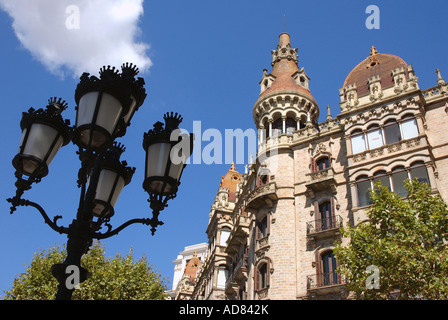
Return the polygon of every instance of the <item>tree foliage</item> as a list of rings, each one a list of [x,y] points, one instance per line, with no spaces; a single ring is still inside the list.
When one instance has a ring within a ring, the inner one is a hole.
[[[72,300],[156,300],[165,299],[166,283],[147,261],[146,257],[142,257],[136,262],[132,254],[132,248],[126,256],[116,255],[113,259],[104,257],[105,248],[97,241],[82,259],[81,265],[89,271],[90,277],[78,286],[80,287],[73,292]],[[57,289],[58,282],[52,275],[50,270],[52,265],[64,261],[65,257],[65,249],[61,250],[60,246],[56,246],[35,254],[31,263],[27,268],[25,273],[21,274],[14,279],[12,288],[6,292],[5,300],[45,300],[54,299]]]
[[[448,213],[447,206],[439,194],[432,194],[430,188],[427,184],[409,180],[404,183],[408,192],[406,199],[378,184],[371,194],[372,204],[367,213],[367,220],[360,223],[353,227],[347,226],[342,229],[342,236],[349,239],[348,245],[337,244],[335,250],[340,265],[339,272],[345,276],[348,282],[348,289],[356,293],[356,297],[360,299],[448,299]],[[366,270],[372,265],[379,268],[379,288],[368,288],[372,273]]]

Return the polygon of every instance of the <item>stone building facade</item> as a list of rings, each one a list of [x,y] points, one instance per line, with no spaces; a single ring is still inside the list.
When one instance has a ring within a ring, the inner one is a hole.
[[[177,258],[173,261],[174,265],[174,272],[172,284],[172,289],[165,292],[168,296],[170,300],[189,300],[193,291],[197,273],[198,270],[205,258],[207,253],[208,244],[204,243],[197,244],[185,247],[183,251],[178,254]]]
[[[299,69],[297,50],[291,47],[289,34],[281,33],[277,49],[272,51],[272,71],[264,70],[260,85],[261,92],[253,108],[253,118],[259,133],[257,158],[247,166],[244,174],[238,173],[233,165],[223,178],[211,209],[207,233],[209,245],[207,254],[197,273],[190,299],[346,299],[349,293],[345,289],[345,281],[336,271],[338,263],[333,251],[335,240],[340,239],[339,226],[348,223],[355,225],[364,219],[369,202],[369,190],[376,181],[405,196],[404,181],[408,178],[417,178],[430,184],[434,192],[438,192],[448,201],[448,136],[445,125],[448,120],[448,88],[438,69],[434,87],[421,90],[413,67],[398,56],[380,53],[372,46],[370,54],[350,72],[340,90],[340,114],[334,117],[328,107],[323,110],[327,113],[325,122],[318,123],[320,109],[309,89],[309,79],[303,67]]]

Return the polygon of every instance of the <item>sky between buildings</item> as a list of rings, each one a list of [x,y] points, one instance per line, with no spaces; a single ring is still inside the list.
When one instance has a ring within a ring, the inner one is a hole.
[[[287,1],[203,1],[79,0],[74,8],[73,1],[29,0],[0,0],[0,33],[2,44],[0,81],[2,101],[1,149],[0,246],[0,296],[11,287],[14,276],[25,271],[35,252],[66,242],[66,235],[59,235],[48,227],[35,209],[21,207],[11,216],[6,199],[15,195],[14,172],[11,161],[16,154],[21,133],[19,125],[22,113],[31,107],[38,108],[46,106],[48,98],[55,96],[65,99],[69,107],[62,115],[75,123],[74,91],[83,71],[96,74],[103,65],[111,64],[120,67],[123,62],[133,62],[141,69],[140,76],[145,78],[148,96],[144,104],[136,114],[126,136],[118,140],[127,147],[122,159],[137,168],[132,181],[123,191],[115,207],[116,213],[111,222],[115,227],[130,219],[151,216],[146,194],[142,187],[144,162],[143,135],[170,110],[183,115],[182,127],[190,132],[198,128],[195,152],[201,155],[214,140],[200,134],[208,131],[222,134],[222,152],[213,155],[214,163],[209,163],[200,157],[184,171],[177,198],[170,201],[160,217],[164,223],[152,237],[147,226],[135,225],[104,241],[107,255],[125,254],[132,248],[136,258],[144,255],[168,281],[169,289],[173,272],[173,261],[185,246],[208,241],[205,234],[211,205],[222,177],[234,159],[238,171],[243,172],[250,155],[244,153],[244,162],[225,155],[224,134],[226,129],[255,130],[251,111],[260,91],[259,84],[264,68],[270,71],[271,51],[277,47],[279,34],[285,31],[290,34],[293,47],[298,48],[299,68],[304,67],[310,79],[310,89],[320,108],[320,121],[324,121],[328,104],[334,117],[339,113],[339,90],[349,72],[369,54],[371,45],[375,45],[378,52],[398,55],[414,67],[421,89],[436,85],[436,67],[448,79],[446,17],[447,1],[361,1],[357,0]],[[64,217],[58,222],[66,227],[75,216],[79,194],[76,181],[80,164],[73,143],[60,150],[50,167],[50,174],[23,196],[43,206],[51,218],[58,214]],[[375,5],[380,15],[367,9],[370,5]]]

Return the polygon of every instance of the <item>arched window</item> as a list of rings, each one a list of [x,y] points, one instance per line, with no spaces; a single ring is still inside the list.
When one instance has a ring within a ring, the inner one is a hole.
[[[370,150],[381,147],[385,144],[392,144],[401,141],[417,137],[419,133],[416,119],[414,115],[407,115],[401,120],[400,124],[393,120],[389,120],[385,123],[383,128],[381,128],[376,125],[370,127],[365,134],[359,129],[351,133],[352,152],[354,154],[362,152],[368,149]]]
[[[269,274],[269,261],[266,261],[260,265],[256,268],[255,281],[255,290],[257,291],[268,288],[269,286],[270,279]]]
[[[378,182],[381,183],[382,188],[383,187],[387,187],[390,191],[391,189],[390,181],[389,177],[385,171],[379,171],[375,173],[373,177],[374,179],[374,185],[375,189]]]
[[[419,182],[424,183],[430,184],[429,178],[428,174],[427,169],[423,161],[419,161],[412,164],[411,167],[410,171],[411,179],[418,179]]]
[[[388,144],[392,144],[401,140],[402,140],[400,128],[398,124],[395,120],[388,120],[384,125],[384,129],[385,143]]]
[[[319,205],[320,223],[321,224],[317,226],[321,229],[316,231],[318,231],[322,230],[322,231],[330,229],[334,227],[335,225],[334,217],[333,213],[333,209],[332,205],[330,201],[327,201]]]
[[[403,139],[408,139],[416,137],[419,135],[417,124],[417,122],[414,116],[412,115],[406,115],[403,119],[401,123],[402,132],[403,136]]]
[[[317,171],[319,171],[327,169],[330,167],[329,161],[328,157],[320,157],[316,162]]]
[[[373,149],[381,147],[383,144],[383,137],[381,128],[380,128],[376,125],[369,127],[367,131],[367,136],[369,149]]]
[[[293,119],[289,117],[287,118],[286,119],[286,133],[288,134],[292,134],[297,128],[297,122]]]
[[[259,240],[269,235],[270,231],[270,218],[269,214],[266,214],[261,220],[257,220],[256,222],[257,226],[257,239]]]
[[[265,120],[264,118],[263,124],[263,128],[262,130],[263,134],[262,132],[263,137],[261,138],[263,141],[269,137],[271,133],[269,131],[269,123],[266,118]]]
[[[337,272],[336,274],[337,267],[337,263],[336,258],[332,250],[331,250],[324,252],[321,256],[321,269],[322,273],[321,278],[321,282],[322,286],[327,286],[337,284],[339,284],[338,277]]]
[[[359,153],[365,151],[366,149],[366,141],[364,133],[360,130],[356,130],[351,134],[351,138],[352,150],[353,154]]]
[[[280,118],[279,118],[275,120],[272,125],[272,135],[273,137],[278,136],[282,134],[283,126],[283,120]]]
[[[367,176],[362,176],[356,179],[356,184],[358,200],[358,206],[361,207],[366,206],[371,204],[370,197],[371,182],[370,181]]]
[[[404,183],[409,177],[407,172],[403,166],[397,166],[399,167],[395,167],[392,171],[392,186],[393,186],[392,190],[403,197],[407,196],[407,190],[404,185]]]

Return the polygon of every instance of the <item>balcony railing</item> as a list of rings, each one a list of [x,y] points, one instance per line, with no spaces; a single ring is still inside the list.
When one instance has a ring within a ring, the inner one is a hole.
[[[247,198],[247,202],[246,204],[247,208],[251,207],[255,208],[259,208],[259,207],[264,205],[268,202],[266,201],[272,201],[270,202],[277,200],[277,196],[276,191],[277,193],[276,183],[274,182],[269,182],[269,183],[259,186],[253,190],[251,192]]]
[[[329,230],[336,230],[342,227],[343,225],[343,220],[341,216],[337,215],[322,219],[318,219],[311,221],[307,223],[307,235],[313,235],[313,234]]]
[[[333,272],[325,273],[321,273],[308,276],[307,277],[307,289],[310,290],[321,289],[328,288],[334,286],[338,286],[345,285],[346,281],[345,276],[341,275],[334,271]]]
[[[227,241],[227,246],[224,252],[228,254],[233,254],[237,252],[242,244],[244,244],[250,232],[249,228],[251,223],[251,218],[243,215],[239,215],[234,218],[234,224],[233,229]]]
[[[309,181],[305,184],[309,191],[317,192],[331,189],[335,189],[336,183],[334,170],[331,166],[329,168],[306,174]]]

